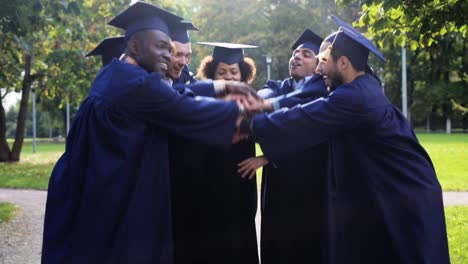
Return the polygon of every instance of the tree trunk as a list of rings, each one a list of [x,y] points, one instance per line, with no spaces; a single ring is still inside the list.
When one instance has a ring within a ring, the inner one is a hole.
[[[6,137],[6,115],[5,110],[0,100],[0,162],[10,161],[10,150]]]
[[[451,127],[452,129],[451,121],[450,117],[447,117],[446,120],[446,132],[447,134],[451,134]]]
[[[11,155],[11,161],[19,161],[24,139],[26,120],[28,110],[29,96],[31,91],[31,87],[36,77],[31,75],[32,63],[33,59],[32,54],[25,53],[24,58],[25,63],[24,68],[24,76],[22,84],[22,94],[18,116],[17,122],[17,126],[15,135],[15,139],[12,150]]]

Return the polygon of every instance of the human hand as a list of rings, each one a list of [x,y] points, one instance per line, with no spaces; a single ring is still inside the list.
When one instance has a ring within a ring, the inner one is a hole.
[[[263,110],[264,106],[264,101],[261,97],[255,98],[250,95],[236,94],[229,94],[219,99],[221,99],[227,101],[236,101],[238,105],[239,108],[242,109],[242,113],[250,116],[260,112]]]
[[[256,170],[268,164],[269,163],[268,159],[263,156],[258,156],[260,157],[255,157],[249,158],[244,160],[237,165],[241,168],[239,168],[238,171],[241,175],[242,179],[248,176],[249,179],[252,179],[255,175]]]
[[[254,89],[249,85],[243,82],[235,81],[225,81],[224,90],[225,94],[242,94],[247,96],[249,95],[253,97],[254,98],[260,98],[257,94],[255,89]]]

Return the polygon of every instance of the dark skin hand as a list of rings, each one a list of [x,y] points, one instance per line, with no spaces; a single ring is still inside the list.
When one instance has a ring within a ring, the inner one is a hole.
[[[254,89],[249,85],[243,82],[231,81],[226,81],[225,92],[227,94],[240,94],[249,95],[256,99],[259,99],[259,97]]]

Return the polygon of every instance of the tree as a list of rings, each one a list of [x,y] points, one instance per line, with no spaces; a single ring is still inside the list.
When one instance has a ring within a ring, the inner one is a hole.
[[[5,109],[0,104],[0,161],[19,161],[24,137],[26,118],[28,109],[29,95],[33,87],[38,88],[44,99],[57,97],[64,101],[72,99],[76,101],[84,97],[92,75],[96,72],[100,65],[90,62],[88,66],[82,56],[87,53],[83,48],[98,42],[110,32],[118,32],[114,30],[105,28],[105,23],[114,15],[122,10],[128,4],[125,0],[115,1],[96,1],[92,0],[82,1],[24,0],[13,0],[3,5],[0,20],[0,44],[3,50],[1,59],[3,68],[0,77],[0,87],[5,88],[2,97],[12,90],[21,90],[22,94],[16,125],[15,139],[11,151],[6,140]]]
[[[466,22],[466,10],[468,10],[468,2],[453,0],[444,1],[410,0],[406,1],[386,0],[382,1],[372,0],[359,1],[361,5],[361,14],[354,26],[364,27],[389,59],[386,68],[386,77],[393,77],[392,81],[386,80],[387,84],[394,86],[400,82],[396,76],[388,73],[389,71],[399,73],[399,63],[394,61],[401,58],[393,56],[403,45],[409,49],[408,60],[408,99],[413,113],[419,116],[417,119],[428,117],[427,113],[438,113],[448,118],[453,117],[461,118],[459,113],[453,111],[451,100],[455,99],[461,107],[468,105],[465,89],[468,79],[466,75],[467,69],[467,63],[466,38],[468,34],[468,26]],[[359,2],[350,0],[335,0],[341,5]]]
[[[34,57],[34,46],[37,32],[45,25],[45,21],[38,15],[42,9],[42,5],[39,0],[18,0],[5,3],[3,11],[0,18],[0,34],[2,50],[5,48],[5,52],[2,61],[6,63],[0,81],[0,87],[4,87],[5,91],[2,98],[12,90],[21,90],[22,94],[18,116],[15,139],[11,152],[6,139],[6,125],[5,110],[2,104],[0,104],[0,161],[17,161],[19,158],[23,142],[29,95],[33,84],[37,79],[43,76],[43,71],[36,71],[33,69]],[[14,80],[20,76],[22,77],[21,81]],[[18,65],[22,65],[21,69]]]

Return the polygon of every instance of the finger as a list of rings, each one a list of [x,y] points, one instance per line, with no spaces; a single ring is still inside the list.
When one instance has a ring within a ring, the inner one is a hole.
[[[252,158],[249,158],[244,160],[239,163],[238,162],[238,166],[243,166],[245,164],[249,163]]]
[[[245,172],[246,168],[247,170],[246,166],[242,166],[244,167],[240,167],[237,171],[238,173],[242,173]]]
[[[255,177],[253,176],[256,176],[256,171],[255,170],[253,171],[252,172],[249,177],[249,181],[250,180]]]
[[[246,172],[245,170],[242,174],[241,172],[241,177],[244,178],[247,176],[248,176],[249,172],[247,169]]]

